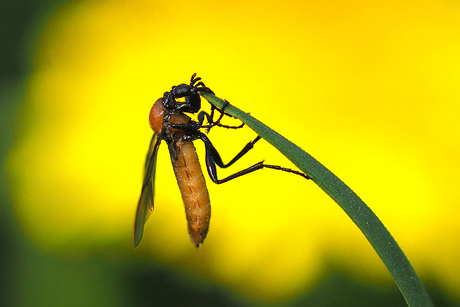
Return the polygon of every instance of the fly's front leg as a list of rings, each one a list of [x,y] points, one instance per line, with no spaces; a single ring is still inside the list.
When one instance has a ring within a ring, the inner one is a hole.
[[[198,117],[198,121],[201,127],[204,127],[203,123],[206,117],[208,124],[208,125],[213,123],[213,114],[211,111],[211,115],[204,111],[202,111],[198,114],[197,119]]]
[[[204,120],[204,117],[207,117],[208,123],[208,125],[203,125],[202,128],[207,128],[208,132],[212,127],[216,126],[225,128],[230,129],[238,129],[243,127],[244,123],[241,124],[237,126],[224,125],[220,123],[224,115],[226,115],[230,117],[233,117],[225,112],[224,110],[229,104],[229,103],[226,99],[225,102],[221,109],[220,109],[215,106],[211,104],[211,113],[210,115],[203,111],[199,113],[198,118],[201,124]],[[214,111],[217,110],[221,113],[216,121],[214,121]]]
[[[223,113],[221,111],[221,114],[217,121],[214,121],[214,111],[217,109],[220,113],[220,110],[215,106],[211,104],[211,112],[210,114],[206,113],[208,112],[202,111],[198,114],[198,121],[203,127],[204,128],[208,128],[208,130],[213,126],[220,122],[221,118],[223,117]],[[203,123],[205,118],[207,119],[208,125],[204,126]]]

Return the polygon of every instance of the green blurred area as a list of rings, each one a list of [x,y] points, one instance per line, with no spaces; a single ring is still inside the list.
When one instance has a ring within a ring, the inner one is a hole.
[[[78,255],[58,255],[39,250],[32,245],[22,233],[14,214],[14,206],[8,194],[9,183],[5,173],[4,163],[9,149],[14,143],[16,137],[21,131],[21,103],[25,81],[31,69],[28,60],[34,49],[34,38],[49,14],[63,2],[59,1],[8,1],[2,0],[0,5],[0,162],[2,166],[0,176],[0,275],[0,306],[217,306],[249,306],[266,305],[255,301],[249,301],[228,289],[217,284],[185,273],[173,267],[166,267],[149,258],[134,258],[110,249],[99,249],[92,254]],[[331,268],[329,274],[310,291],[283,305],[291,306],[405,306],[405,302],[395,286],[386,287],[363,284],[355,281],[337,268]],[[436,283],[426,285],[436,306],[460,306],[460,303],[450,299],[437,290]]]

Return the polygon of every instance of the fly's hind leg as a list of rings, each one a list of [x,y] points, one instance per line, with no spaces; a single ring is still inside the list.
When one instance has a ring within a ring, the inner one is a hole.
[[[193,139],[201,139],[205,145],[206,153],[206,164],[208,173],[212,181],[217,184],[220,184],[264,168],[268,168],[286,172],[294,174],[301,176],[306,179],[311,179],[311,177],[301,172],[287,168],[275,165],[264,164],[262,161],[251,166],[227,177],[222,179],[218,179],[216,165],[222,168],[228,167],[234,163],[247,153],[260,138],[258,135],[255,140],[250,142],[228,163],[224,164],[219,154],[206,135],[200,132],[193,136]]]
[[[231,166],[232,165],[247,153],[247,152],[253,148],[255,143],[261,139],[261,137],[257,136],[254,140],[247,143],[243,149],[229,162],[225,164],[222,160],[219,153],[218,152],[208,138],[205,135],[206,141],[203,137],[199,138],[204,142],[206,150],[206,159],[208,159],[208,155],[209,156],[213,163],[216,164],[221,168],[226,168]]]

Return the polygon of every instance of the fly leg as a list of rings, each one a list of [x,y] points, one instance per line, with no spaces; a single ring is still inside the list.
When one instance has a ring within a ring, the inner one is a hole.
[[[203,79],[200,77],[196,77],[196,73],[194,73],[191,78],[190,83],[190,85],[191,87],[197,89],[194,91],[199,92],[199,91],[203,92],[207,92],[213,94],[215,93],[212,90],[205,86],[205,85],[201,80]]]
[[[219,153],[217,151],[214,146],[206,136],[206,142],[202,137],[201,140],[205,143],[206,153],[207,158],[208,156],[212,157],[212,162],[217,165],[221,168],[226,168],[232,165],[248,152],[248,151],[252,149],[255,143],[261,139],[261,137],[257,136],[254,140],[245,145],[245,147],[229,162],[227,164],[223,163]]]
[[[226,99],[225,102],[221,109],[220,109],[215,106],[211,104],[211,113],[209,114],[203,111],[198,114],[198,119],[200,124],[202,124],[204,120],[204,116],[205,117],[207,118],[208,124],[206,125],[202,125],[202,128],[207,128],[208,132],[212,127],[216,126],[225,128],[230,129],[238,129],[243,127],[244,123],[240,124],[242,125],[234,126],[224,125],[220,123],[224,115],[226,115],[230,117],[233,117],[225,112],[224,110],[229,104],[229,103]],[[214,120],[214,111],[217,110],[221,113],[220,114],[219,118],[215,121]]]
[[[227,177],[222,179],[218,179],[217,174],[216,165],[222,168],[228,167],[234,163],[250,150],[257,141],[260,140],[260,136],[257,136],[255,140],[250,142],[228,163],[224,164],[219,154],[206,135],[200,132],[195,135],[190,137],[190,140],[201,139],[205,145],[206,155],[206,164],[208,173],[211,179],[214,183],[219,184],[226,182],[239,177],[253,172],[260,169],[267,168],[278,170],[299,175],[307,179],[311,179],[311,177],[301,172],[294,170],[275,165],[264,164],[262,161],[231,175]]]

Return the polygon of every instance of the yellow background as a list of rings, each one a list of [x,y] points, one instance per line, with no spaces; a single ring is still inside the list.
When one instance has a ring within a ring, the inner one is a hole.
[[[443,289],[458,297],[460,244],[458,171],[459,167],[460,130],[458,122],[460,103],[460,8],[455,1],[225,1],[119,1],[76,1],[58,8],[39,31],[32,58],[33,70],[27,82],[21,121],[22,133],[16,147],[9,154],[8,167],[12,178],[16,217],[33,244],[47,252],[77,255],[100,251],[136,256],[143,255],[233,288],[238,293],[262,301],[282,301],[308,289],[332,265],[338,265],[357,278],[374,283],[391,283],[391,278],[372,248],[340,208],[311,182],[289,174],[265,170],[217,186],[207,179],[213,208],[209,235],[199,251],[189,242],[183,210],[165,144],[160,148],[156,187],[155,211],[149,219],[140,249],[132,249],[133,220],[141,185],[144,159],[151,133],[147,120],[151,105],[175,84],[187,83],[194,72],[220,97],[251,114],[307,151],[347,183],[378,215],[402,247],[421,277],[437,281]],[[221,131],[217,128],[208,134],[226,162],[256,135],[247,128],[241,131]],[[293,167],[288,161],[263,141],[229,170],[218,170],[222,177],[264,159],[267,163]],[[197,144],[198,154],[204,156],[203,145]]]

